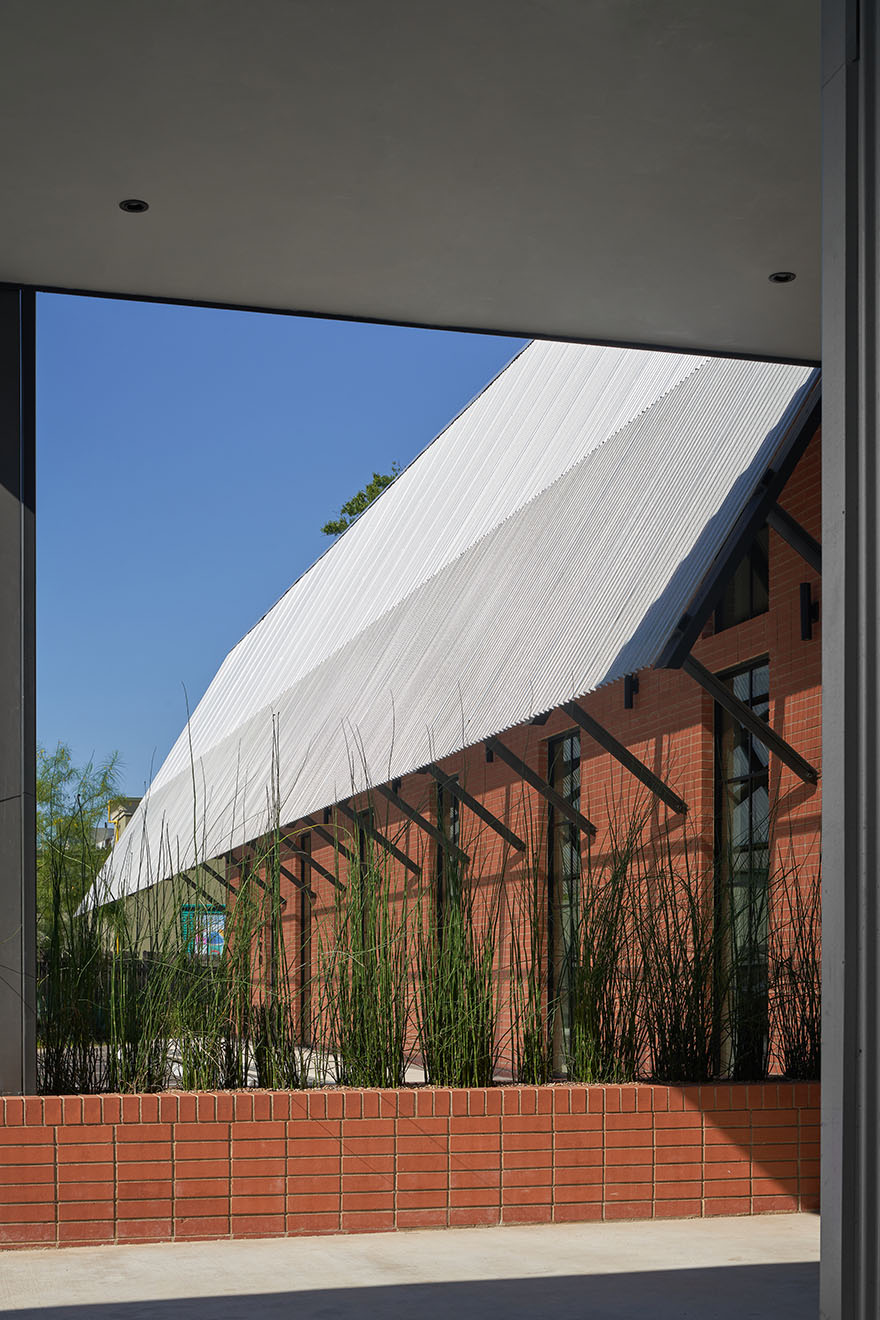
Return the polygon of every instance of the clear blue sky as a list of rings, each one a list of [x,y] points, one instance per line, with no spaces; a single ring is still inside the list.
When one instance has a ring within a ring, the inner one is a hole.
[[[139,795],[185,723],[184,685],[194,707],[227,652],[330,542],[319,528],[376,471],[409,462],[521,347],[519,340],[107,300],[41,295],[38,306],[38,739],[46,746],[67,741],[79,762],[120,752],[123,791]]]

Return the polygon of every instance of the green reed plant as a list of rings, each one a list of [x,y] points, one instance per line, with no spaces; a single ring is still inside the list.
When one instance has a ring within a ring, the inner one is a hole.
[[[549,975],[549,918],[546,869],[547,835],[544,812],[535,812],[523,801],[519,815],[518,826],[526,847],[518,856],[509,885],[511,1055],[514,1077],[523,1084],[539,1085],[551,1081],[553,1074],[552,1035],[557,1018],[559,986],[553,984]]]
[[[152,1091],[164,1089],[170,1084],[174,1007],[180,992],[181,951],[179,933],[168,912],[179,910],[180,882],[172,881],[140,891],[135,899],[122,899],[100,909],[107,952],[106,1016],[107,1020],[107,1087],[112,1091]]]
[[[550,1081],[553,1075],[552,1034],[557,1012],[557,999],[551,988],[548,975],[548,919],[545,887],[538,858],[530,853],[523,864],[519,883],[511,897],[510,948],[511,1051],[514,1077],[523,1084],[540,1085]]]
[[[349,1086],[397,1087],[404,1083],[407,1061],[407,1033],[410,1010],[407,939],[410,908],[405,887],[397,894],[386,854],[364,830],[344,835],[350,858],[345,885],[336,889],[329,930],[319,932],[318,957],[322,978],[319,1024],[327,1034],[328,1053],[332,1055],[336,1081]]]
[[[800,1080],[819,1080],[821,1060],[821,864],[818,858],[800,865],[792,859],[779,866],[771,885],[769,1019],[771,1035],[785,1077]]]
[[[644,989],[644,1022],[652,1076],[658,1080],[679,1083],[701,1083],[714,1076],[718,1054],[719,1012],[728,1001],[727,925],[723,910],[715,904],[715,863],[701,864],[700,843],[683,834],[677,847],[668,828],[638,849],[638,893],[636,919]]]
[[[572,882],[571,937],[563,955],[563,992],[565,999],[558,1012],[567,1007],[564,1047],[566,1074],[573,1080],[584,1082],[621,1082],[634,1080],[643,1062],[645,1028],[642,948],[637,933],[640,914],[636,864],[647,818],[640,811],[622,824],[612,819],[606,852],[598,859],[588,850],[578,879]]]
[[[447,855],[441,896],[432,884],[418,906],[415,935],[417,975],[416,1010],[419,1044],[429,1084],[460,1087],[493,1085],[499,1046],[500,985],[496,972],[501,906],[501,887],[494,881],[482,887],[453,856]]]
[[[253,1047],[257,1084],[270,1089],[298,1088],[301,1084],[302,1058],[297,1028],[299,1017],[294,972],[284,936],[282,921],[284,901],[281,895],[282,838],[277,822],[269,837],[263,869],[264,882],[263,897],[254,951],[259,991],[253,1017]],[[281,809],[276,808],[276,823]]]
[[[44,937],[38,947],[37,1008],[38,1030],[37,1077],[38,1090],[45,1093],[88,1092],[104,1089],[106,1061],[102,1044],[107,1028],[103,1010],[106,975],[106,956],[101,935],[101,925],[93,913],[77,916],[81,894],[94,872],[89,852],[90,839],[81,821],[74,816],[54,838],[44,857],[44,875],[49,893]],[[70,867],[71,856],[77,858],[78,873],[71,884]],[[71,833],[78,834],[77,846],[71,848]]]

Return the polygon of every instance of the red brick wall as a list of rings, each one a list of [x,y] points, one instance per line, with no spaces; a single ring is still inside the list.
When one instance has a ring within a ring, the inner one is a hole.
[[[684,672],[642,670],[633,709],[625,710],[622,679],[586,696],[580,704],[689,803],[687,817],[673,815],[585,734],[581,740],[581,808],[598,827],[592,855],[599,856],[609,837],[609,824],[639,803],[651,803],[655,826],[668,831],[673,842],[696,844],[707,864],[714,850],[714,713],[712,699]],[[814,599],[821,600],[821,580],[781,538],[770,532],[770,607],[767,613],[713,636],[710,623],[693,654],[716,673],[770,655],[771,725],[814,765],[821,770],[821,621],[815,625],[812,641],[800,639],[799,583],[810,581]],[[482,743],[441,763],[496,815],[531,842],[546,820],[546,802],[499,759],[487,765]],[[806,785],[776,759],[771,757],[771,799],[774,805],[776,863],[787,868],[793,860],[803,874],[819,865],[821,786]],[[821,533],[821,433],[816,433],[779,501],[818,539]],[[504,742],[543,776],[547,776],[549,740],[573,726],[563,710],[555,710],[544,725],[522,725],[502,735]],[[432,880],[437,846],[379,796],[374,801],[379,827],[424,868],[423,880]],[[461,813],[464,849],[470,853],[473,871],[489,885],[501,875],[505,845],[464,807]],[[431,820],[435,819],[436,783],[427,775],[410,775],[403,780],[401,794]],[[313,871],[310,881],[318,896],[312,920],[318,925],[332,907],[331,886]],[[338,865],[344,880],[346,863],[335,858],[333,847],[311,833],[314,859],[332,872]],[[281,890],[289,900],[284,924],[292,943],[297,938],[299,905],[292,886],[284,880]],[[521,865],[518,853],[507,854],[504,882],[513,885]],[[509,930],[499,950],[499,976],[505,977],[510,961]],[[412,896],[415,882],[394,862],[390,863],[401,893],[406,884]],[[501,1036],[506,1039],[509,1023],[509,1004],[502,1008]],[[510,1050],[505,1042],[501,1065],[510,1065]],[[540,646],[540,628],[536,627],[536,646]]]
[[[819,1086],[767,1083],[676,1088],[652,1085],[520,1087],[474,1090],[335,1091],[8,1098],[0,1103],[0,1246],[38,1246],[290,1235],[432,1227],[681,1217],[811,1210],[818,1208]]]

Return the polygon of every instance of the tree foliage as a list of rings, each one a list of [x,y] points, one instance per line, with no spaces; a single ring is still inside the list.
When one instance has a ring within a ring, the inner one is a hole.
[[[390,474],[381,474],[375,471],[370,482],[342,505],[339,517],[328,521],[321,529],[324,534],[334,536],[346,530],[357,517],[395,480],[401,469],[399,463],[393,462]]]
[[[92,761],[82,768],[75,766],[69,745],[59,742],[52,751],[39,746],[37,754],[36,810],[37,818],[37,910],[38,936],[46,939],[62,890],[64,906],[77,905],[91,885],[107,854],[98,837],[98,828],[106,818],[109,803],[119,792],[117,753],[98,765]]]

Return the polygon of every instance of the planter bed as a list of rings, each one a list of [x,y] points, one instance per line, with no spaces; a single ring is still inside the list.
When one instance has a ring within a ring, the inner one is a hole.
[[[420,1088],[383,1091],[237,1092],[7,1098],[0,1105],[0,1245],[12,1247],[376,1231],[412,1228],[682,1217],[814,1210],[818,1208],[819,1085],[770,1081],[758,1084],[504,1087],[467,1090]]]

